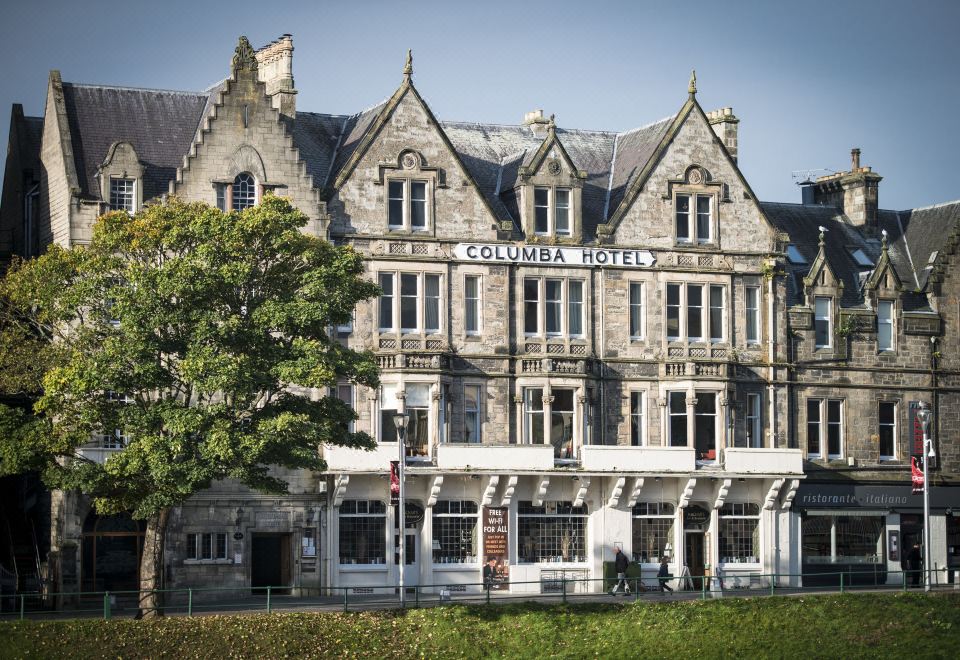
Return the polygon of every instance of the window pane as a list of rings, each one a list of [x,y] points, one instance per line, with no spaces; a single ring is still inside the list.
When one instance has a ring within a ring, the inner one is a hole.
[[[440,328],[440,276],[435,274],[424,274],[425,298],[425,331],[430,332],[439,332]]]
[[[417,330],[419,326],[417,320],[418,276],[414,274],[407,274],[405,273],[400,275],[400,317],[401,329],[405,331],[410,330]]]
[[[680,289],[681,285],[677,284],[667,284],[667,333],[668,339],[678,339],[680,336]]]
[[[820,427],[820,411],[821,399],[808,399],[807,404],[807,440],[808,446],[807,450],[809,455],[819,456],[821,452],[820,436],[821,432]]]
[[[724,336],[723,327],[723,308],[724,290],[722,286],[710,286],[710,336],[712,340],[717,341],[722,340]]]
[[[525,438],[528,443],[535,444],[544,444],[543,404],[543,392],[542,388],[524,388],[524,396]]]
[[[636,282],[631,282],[629,294],[630,318],[630,334],[631,338],[639,338],[643,336],[643,287],[642,283]]]
[[[762,446],[761,396],[758,394],[748,394],[747,399],[747,423],[746,427],[747,441],[747,446],[753,448],[758,448]]]
[[[830,307],[831,299],[823,297],[817,297],[815,300],[815,321],[816,347],[829,347],[831,344],[832,330],[830,326],[831,312]]]
[[[697,197],[697,241],[704,242],[711,240],[711,197],[701,195]]]
[[[379,326],[381,330],[389,330],[393,328],[393,309],[394,299],[393,295],[394,285],[394,275],[391,273],[381,273],[379,276],[379,285],[383,291],[380,299],[379,310]]]
[[[879,402],[878,424],[879,440],[879,454],[881,457],[892,458],[896,455],[895,448],[895,436],[896,402]]]
[[[212,534],[206,533],[201,535],[201,559],[212,559]]]
[[[695,446],[697,450],[697,458],[711,460],[716,458],[716,393],[697,392],[695,408]]]
[[[524,332],[528,334],[537,334],[539,327],[539,280],[535,279],[524,279]]]
[[[690,195],[677,195],[676,200],[676,237],[678,241],[690,241],[690,236],[689,220],[690,212]]]
[[[256,184],[254,179],[249,173],[242,173],[236,177],[233,186],[233,206],[234,210],[242,210],[256,205]]]
[[[573,429],[574,389],[554,388],[552,391],[553,401],[551,405],[551,444],[553,445],[555,458],[573,458]]]
[[[546,280],[546,301],[545,305],[546,321],[546,334],[561,334],[562,296],[562,280]]]
[[[404,188],[404,181],[389,181],[389,225],[392,227],[403,227]]]
[[[123,210],[129,213],[135,212],[134,180],[123,178],[110,178],[110,210]]]
[[[670,441],[670,446],[687,446],[687,417],[686,392],[669,392]]]
[[[555,225],[557,234],[570,234],[571,230],[569,218],[570,194],[569,190],[561,189],[555,190]]]
[[[754,343],[759,341],[759,288],[751,286],[745,288],[746,300],[746,320],[747,322],[746,335],[747,342]]]
[[[465,313],[465,330],[467,334],[475,334],[479,332],[479,276],[465,276],[464,283]]]
[[[572,280],[568,282],[568,293],[569,297],[568,308],[568,331],[570,336],[579,336],[583,335],[583,282]]]
[[[545,188],[535,188],[534,195],[535,217],[535,233],[548,233],[549,229],[548,213],[549,213],[548,203],[549,197],[549,191]]]
[[[186,551],[186,559],[197,559],[197,534],[187,534]]]
[[[688,285],[687,290],[687,335],[689,340],[703,339],[702,317],[703,299],[703,285]]]
[[[643,392],[631,392],[630,416],[631,426],[631,446],[641,446],[643,443]]]
[[[422,229],[426,227],[426,182],[413,181],[411,184],[411,227],[414,229]]]
[[[479,412],[480,394],[480,386],[476,385],[464,385],[464,442],[480,442],[480,416]]]
[[[878,349],[882,351],[892,350],[893,346],[893,327],[892,323],[893,303],[889,301],[881,301],[878,305]]]
[[[837,400],[828,400],[828,454],[831,456],[840,456],[842,448],[842,440],[841,401]]]

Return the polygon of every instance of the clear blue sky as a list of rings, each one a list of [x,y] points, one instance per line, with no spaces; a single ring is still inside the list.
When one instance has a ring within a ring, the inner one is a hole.
[[[740,166],[756,192],[764,200],[799,201],[791,171],[820,168],[847,169],[851,146],[863,148],[862,162],[885,177],[879,188],[881,208],[905,209],[960,198],[957,170],[960,139],[956,116],[960,107],[960,2],[953,0],[788,2],[732,0],[724,2],[584,2],[417,1],[259,2],[44,0],[4,3],[0,20],[0,128],[6,134],[11,103],[22,102],[28,114],[42,114],[48,69],[59,68],[65,81],[176,89],[201,89],[225,77],[237,36],[245,33],[256,48],[287,32],[295,38],[294,72],[300,109],[351,114],[389,96],[399,83],[407,47],[414,50],[415,82],[439,118],[515,124],[534,107],[556,114],[560,127],[624,130],[673,114],[685,99],[690,68],[697,68],[700,101],[706,110],[729,105],[740,119]]]

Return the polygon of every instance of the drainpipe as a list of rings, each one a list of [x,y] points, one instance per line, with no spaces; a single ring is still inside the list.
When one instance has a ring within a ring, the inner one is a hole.
[[[605,402],[605,364],[603,351],[605,347],[605,330],[604,315],[605,293],[605,270],[601,265],[599,274],[600,278],[599,309],[599,321],[598,325],[600,340],[599,349],[596,353],[600,356],[599,365],[600,378],[599,381],[599,405],[600,409],[597,417],[600,421],[600,445],[606,445],[606,425],[605,421],[606,417]]]
[[[774,365],[775,357],[775,313],[774,290],[774,277],[772,274],[768,280],[768,359],[769,362],[768,373],[769,382],[768,387],[770,429],[770,447],[775,449],[776,445],[777,427],[775,413],[776,409],[775,400],[775,388],[774,384],[775,376],[775,369]]]

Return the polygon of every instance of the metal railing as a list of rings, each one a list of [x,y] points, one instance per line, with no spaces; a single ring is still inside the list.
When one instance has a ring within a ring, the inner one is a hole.
[[[628,592],[620,591],[617,578],[562,577],[494,584],[492,588],[482,583],[414,585],[407,588],[407,607],[417,608],[452,604],[488,604],[525,601],[558,602],[609,600],[612,589],[637,601],[658,602],[668,596],[674,600],[700,600],[733,596],[763,596],[867,591],[896,592],[923,590],[922,571],[885,572],[882,584],[876,576],[873,582],[867,579],[871,574],[849,571],[797,574],[729,573],[718,576],[697,576],[671,577],[665,581],[672,591],[666,591],[658,577],[627,577]],[[296,611],[353,611],[400,608],[398,587],[394,585],[358,585],[315,588],[286,586],[185,588],[155,590],[163,614],[189,616],[217,613]],[[140,592],[135,590],[59,593],[20,593],[0,597],[0,620],[95,618],[110,619],[116,616],[134,617],[139,613]],[[960,576],[948,576],[946,568],[931,570],[931,585],[935,590],[960,589]]]

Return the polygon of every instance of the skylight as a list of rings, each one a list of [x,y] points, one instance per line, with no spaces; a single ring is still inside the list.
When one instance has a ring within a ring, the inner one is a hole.
[[[806,264],[807,261],[796,247],[794,244],[788,244],[787,249],[787,257],[791,264]]]
[[[852,257],[859,266],[864,267],[873,267],[874,263],[865,253],[862,249],[859,248],[852,250],[851,249],[850,253]]]

